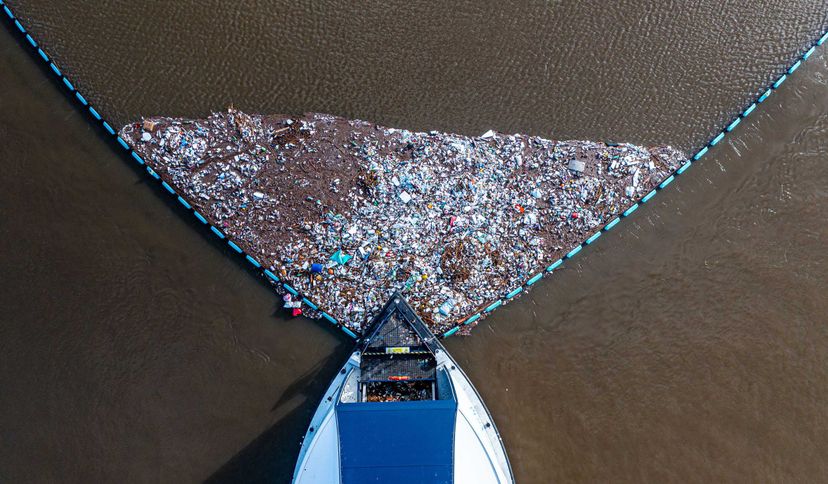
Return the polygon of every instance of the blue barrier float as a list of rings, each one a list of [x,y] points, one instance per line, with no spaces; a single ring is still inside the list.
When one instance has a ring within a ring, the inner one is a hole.
[[[627,217],[633,213],[639,208],[639,204],[637,203],[636,203],[623,212],[622,217]]]
[[[269,270],[265,269],[267,270],[264,270],[264,274],[269,278],[275,282],[280,282],[280,279],[274,274]],[[315,308],[313,309],[317,309],[319,308]]]
[[[497,301],[489,305],[483,312],[488,313],[499,307],[503,304],[503,300],[497,300]]]
[[[228,246],[229,246],[238,253],[242,255],[243,251],[235,242],[228,240],[227,242]]]
[[[564,259],[569,259],[573,257],[579,252],[582,250],[583,246],[584,245],[580,245],[575,248],[571,250],[565,255]]]
[[[481,316],[481,313],[477,313],[472,316],[466,319],[463,323],[465,325],[467,325],[473,323],[473,322],[478,320]]]
[[[548,272],[552,272],[563,263],[563,259],[559,259],[551,265],[546,268],[547,273]]]
[[[219,230],[215,227],[211,225],[210,228],[213,233],[221,239],[225,239],[225,235]]]
[[[828,32],[824,32],[822,36],[803,53],[779,78],[720,133],[718,134],[655,189],[606,225],[602,229],[566,255],[546,268],[544,272],[552,272],[562,264],[564,259],[568,259],[580,252],[583,247],[595,241],[602,232],[610,230],[623,218],[628,216],[638,209],[640,203],[645,203],[674,180],[676,176],[682,175],[693,163],[705,155],[711,147],[715,146],[745,118],[755,110],[757,105],[765,101],[773,91],[781,86],[790,74],[796,71],[815,51],[816,47],[824,44],[828,39]],[[129,146],[88,102],[85,98],[47,55],[4,2],[0,0],[0,4],[13,25],[24,37],[26,41],[34,50],[40,59],[49,66],[51,70],[79,103],[83,106],[108,134],[115,136],[119,145],[130,152],[131,157],[146,168],[147,172],[156,180],[160,180],[159,175],[145,164],[144,160],[133,150]],[[441,335],[447,337],[457,332],[462,324],[470,324],[503,304],[504,298],[491,303],[482,313],[477,313]],[[186,209],[191,210],[198,220],[208,225],[208,221],[185,200],[176,194],[166,182],[162,182],[166,190],[175,196]],[[281,284],[284,289],[295,296],[299,295],[298,291],[282,281],[268,269],[263,269],[264,275],[273,281]],[[357,334],[338,322],[326,312],[320,311],[319,316],[342,328],[343,332],[356,339]],[[543,271],[527,281],[525,286],[531,286],[542,278]],[[505,295],[505,299],[511,299],[522,291],[522,286]],[[228,240],[228,245],[240,254],[244,254],[242,249],[233,242]],[[210,229],[223,240],[226,236],[211,224]],[[317,306],[304,297],[303,302],[313,309],[318,310]],[[260,268],[260,264],[248,255],[244,255],[250,262]]]
[[[800,66],[802,62],[801,60],[797,60],[787,71],[787,74],[791,74],[800,67]]]
[[[617,217],[614,219],[603,228],[604,231],[608,231],[610,230],[621,221],[619,217]]]
[[[543,273],[539,273],[533,277],[526,282],[526,286],[530,286],[534,284],[539,281],[543,277]]]

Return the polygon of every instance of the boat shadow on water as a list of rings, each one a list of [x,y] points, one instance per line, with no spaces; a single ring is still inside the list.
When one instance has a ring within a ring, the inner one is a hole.
[[[333,354],[322,359],[310,370],[290,384],[271,408],[271,414],[280,415],[298,399],[302,399],[301,403],[290,409],[263,433],[242,449],[204,481],[208,483],[235,483],[239,482],[254,483],[264,482],[271,483],[289,483],[293,474],[294,466],[300,450],[300,443],[311,417],[319,404],[319,400],[353,348],[353,340],[340,335],[343,340],[335,349]]]

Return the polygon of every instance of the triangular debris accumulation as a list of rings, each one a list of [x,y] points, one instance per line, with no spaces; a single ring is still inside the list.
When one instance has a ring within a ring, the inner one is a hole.
[[[393,291],[399,289],[436,334],[496,300],[581,243],[668,176],[685,160],[684,154],[670,147],[649,148],[584,141],[553,141],[537,137],[489,132],[480,137],[387,128],[366,122],[312,113],[300,117],[250,115],[233,109],[199,120],[152,118],[122,127],[121,134],[156,172],[209,221],[248,254],[354,331],[362,331]]]

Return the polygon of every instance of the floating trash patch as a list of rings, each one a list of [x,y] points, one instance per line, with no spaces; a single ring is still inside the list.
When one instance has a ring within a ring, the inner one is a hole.
[[[377,126],[367,122],[317,114],[294,117],[249,115],[233,109],[200,120],[149,118],[122,128],[121,135],[171,191],[178,193],[184,203],[257,267],[261,267],[285,297],[285,306],[298,314],[334,319],[359,334],[394,290],[400,290],[437,334],[500,301],[505,295],[516,296],[527,280],[538,281],[538,272],[599,234],[600,229],[652,190],[686,161],[684,154],[670,147],[645,148],[629,144],[609,144],[584,141],[553,141],[537,137],[489,132],[477,138],[436,132],[422,133]]]

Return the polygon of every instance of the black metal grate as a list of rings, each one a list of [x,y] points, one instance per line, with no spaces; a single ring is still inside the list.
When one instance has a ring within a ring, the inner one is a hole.
[[[370,342],[369,349],[403,346],[404,347],[415,347],[422,346],[423,342],[412,326],[400,318],[397,312],[393,312],[389,317],[387,321],[380,327],[377,335]]]
[[[432,355],[428,354],[370,355],[367,354],[363,356],[361,367],[361,381],[365,382],[374,381],[386,381],[431,380],[435,379],[435,372],[436,362]]]

